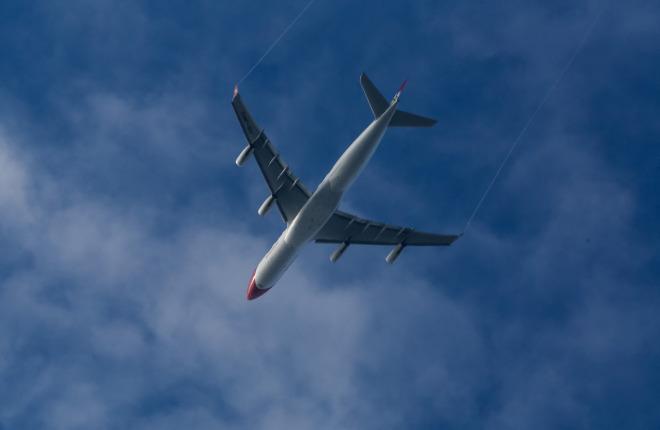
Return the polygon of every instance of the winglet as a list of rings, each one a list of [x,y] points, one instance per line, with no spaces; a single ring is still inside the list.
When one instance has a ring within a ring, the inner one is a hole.
[[[237,83],[234,87],[233,93],[233,97],[231,98],[235,98],[238,95],[239,91],[238,85]]]

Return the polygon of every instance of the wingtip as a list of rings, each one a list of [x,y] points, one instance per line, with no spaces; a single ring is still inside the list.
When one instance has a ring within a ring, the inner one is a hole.
[[[232,98],[235,98],[239,93],[239,89],[238,84],[235,84],[233,91],[233,95]]]

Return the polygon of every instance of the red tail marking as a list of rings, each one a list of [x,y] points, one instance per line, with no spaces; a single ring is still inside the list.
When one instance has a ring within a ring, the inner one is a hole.
[[[400,87],[398,91],[400,93],[402,93],[404,89],[407,84],[408,80],[406,80],[408,79],[404,80]]]

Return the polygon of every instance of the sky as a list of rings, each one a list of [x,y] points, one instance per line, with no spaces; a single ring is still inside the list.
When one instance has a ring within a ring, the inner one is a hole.
[[[460,232],[510,146],[559,75],[590,26],[595,25],[578,56],[536,116],[465,235],[449,248],[406,249],[393,267],[384,263],[387,248],[353,246],[336,265],[327,260],[334,247],[310,244],[271,292],[250,303],[244,298],[251,272],[284,227],[275,211],[262,218],[255,213],[268,191],[254,162],[240,169],[233,162],[246,143],[230,105],[232,88],[304,6],[307,1],[6,1],[0,8],[0,429],[289,429],[293,428],[540,429],[647,429],[660,427],[660,259],[659,255],[660,173],[660,4],[641,0],[515,1],[317,1],[240,88],[245,102],[296,175],[313,190],[342,152],[372,118],[357,79],[365,71],[389,98],[403,79],[410,79],[400,108],[439,119],[433,129],[392,129],[341,207],[372,219],[443,233]]]

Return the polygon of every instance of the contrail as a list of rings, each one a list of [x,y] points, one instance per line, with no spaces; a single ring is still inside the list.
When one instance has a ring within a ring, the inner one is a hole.
[[[294,25],[297,23],[307,10],[316,0],[310,0],[301,11],[285,28],[282,32],[269,47],[261,57],[238,82],[237,85],[243,82],[261,63],[269,54]]]
[[[587,40],[591,34],[604,9],[604,6],[598,13],[578,44],[572,55],[556,79],[547,91],[541,101],[531,115],[513,142],[509,150],[483,194],[479,200],[472,213],[466,223],[462,235],[466,232],[488,194],[491,190],[497,179],[516,148],[539,112],[546,103],[555,89],[559,84],[574,63],[578,55],[582,50]]]

